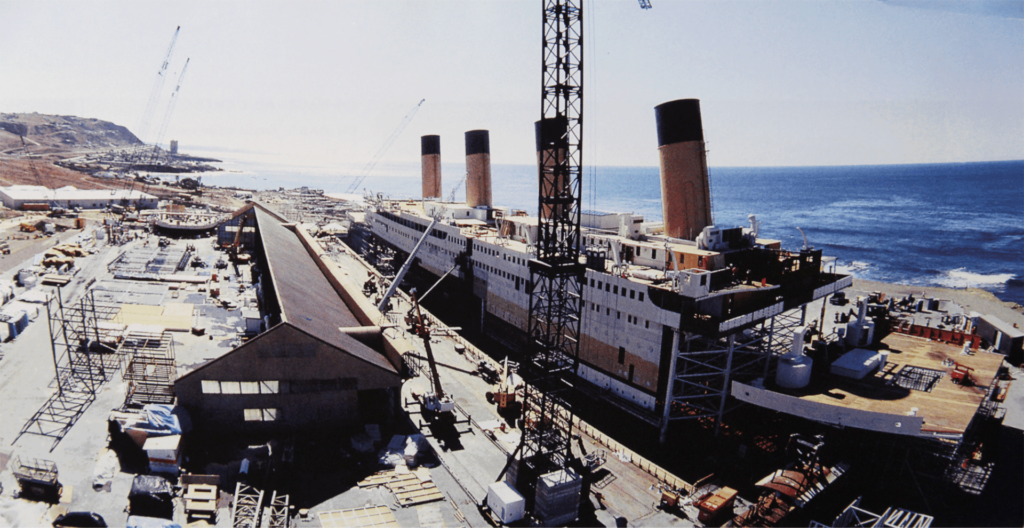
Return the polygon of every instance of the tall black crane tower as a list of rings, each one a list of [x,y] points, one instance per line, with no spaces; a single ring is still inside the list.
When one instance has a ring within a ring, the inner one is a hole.
[[[535,512],[539,477],[568,467],[571,457],[572,411],[565,397],[575,378],[578,360],[584,267],[580,261],[580,222],[583,116],[583,35],[582,0],[544,0],[542,57],[543,61],[541,118],[535,125],[538,159],[539,187],[539,227],[536,258],[530,261],[529,358],[520,368],[526,382],[523,411],[524,432],[513,480],[516,488],[526,499],[528,510]]]

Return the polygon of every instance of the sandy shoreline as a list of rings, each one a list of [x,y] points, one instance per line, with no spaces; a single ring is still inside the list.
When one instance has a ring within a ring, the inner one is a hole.
[[[851,289],[861,292],[879,291],[891,295],[904,296],[911,293],[918,298],[925,297],[951,300],[964,308],[967,312],[974,311],[984,314],[993,315],[1020,328],[1024,328],[1024,314],[1021,307],[1011,302],[1002,301],[989,291],[978,288],[954,289],[930,286],[895,284],[855,279]]]

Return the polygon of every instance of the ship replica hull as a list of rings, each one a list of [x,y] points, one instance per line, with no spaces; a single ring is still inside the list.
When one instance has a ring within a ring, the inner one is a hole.
[[[164,233],[181,235],[198,234],[215,230],[223,220],[220,216],[212,215],[189,213],[162,213],[150,218],[154,227]]]
[[[821,250],[784,251],[779,241],[758,238],[756,218],[748,228],[719,229],[711,225],[706,166],[698,106],[694,99],[663,104],[674,107],[658,114],[665,224],[646,224],[641,216],[628,213],[581,213],[582,243],[586,250],[578,377],[604,399],[654,424],[681,417],[722,416],[731,378],[748,379],[767,370],[772,357],[785,352],[786,344],[773,343],[774,318],[851,284],[851,278],[824,272]],[[373,198],[361,218],[364,227],[379,241],[408,256],[423,236],[426,240],[414,256],[416,265],[432,277],[453,276],[460,284],[453,289],[479,306],[481,332],[515,349],[525,343],[530,303],[530,260],[534,258],[538,222],[525,212],[491,205],[489,159],[481,160],[479,144],[471,144],[467,132],[467,203],[454,203],[427,197],[420,201]],[[424,192],[439,193],[439,145],[433,140],[423,154]],[[684,106],[681,126],[677,122],[680,102]],[[753,362],[740,362],[744,353],[755,358]],[[440,219],[427,234],[433,218]]]

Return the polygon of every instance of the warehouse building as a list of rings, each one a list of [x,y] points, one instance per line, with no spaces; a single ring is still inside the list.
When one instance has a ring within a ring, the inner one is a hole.
[[[24,185],[15,185],[8,187],[0,187],[0,198],[8,209],[22,210],[27,206],[43,206],[47,209],[57,206],[69,209],[77,207],[84,209],[106,209],[112,205],[133,206],[139,209],[154,209],[158,207],[158,197],[137,190],[119,189],[78,189],[72,186],[67,186],[56,189],[50,189],[42,186]],[[34,207],[39,210],[44,207]]]
[[[264,207],[249,204],[227,222],[237,226],[242,216],[253,229],[250,245],[242,247],[253,255],[261,334],[179,378],[174,385],[179,404],[188,409],[199,427],[246,432],[263,432],[386,421],[397,410],[399,402],[401,356],[409,347],[401,338],[391,338],[374,325],[380,314],[302,228],[295,226]]]

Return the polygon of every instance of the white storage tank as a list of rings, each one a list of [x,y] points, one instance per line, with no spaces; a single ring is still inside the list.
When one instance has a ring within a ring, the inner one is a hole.
[[[794,389],[799,388],[804,388],[810,383],[813,360],[805,356],[801,356],[797,358],[780,358],[778,365],[776,376],[776,383],[781,387]]]
[[[776,375],[776,382],[780,387],[793,389],[806,387],[810,383],[813,360],[803,355],[804,345],[804,339],[808,330],[808,326],[801,326],[794,333],[790,352],[780,358],[778,364]]]
[[[511,486],[506,481],[492,483],[488,488],[486,503],[491,510],[500,520],[504,524],[508,524],[522,519],[525,515],[525,499]]]

